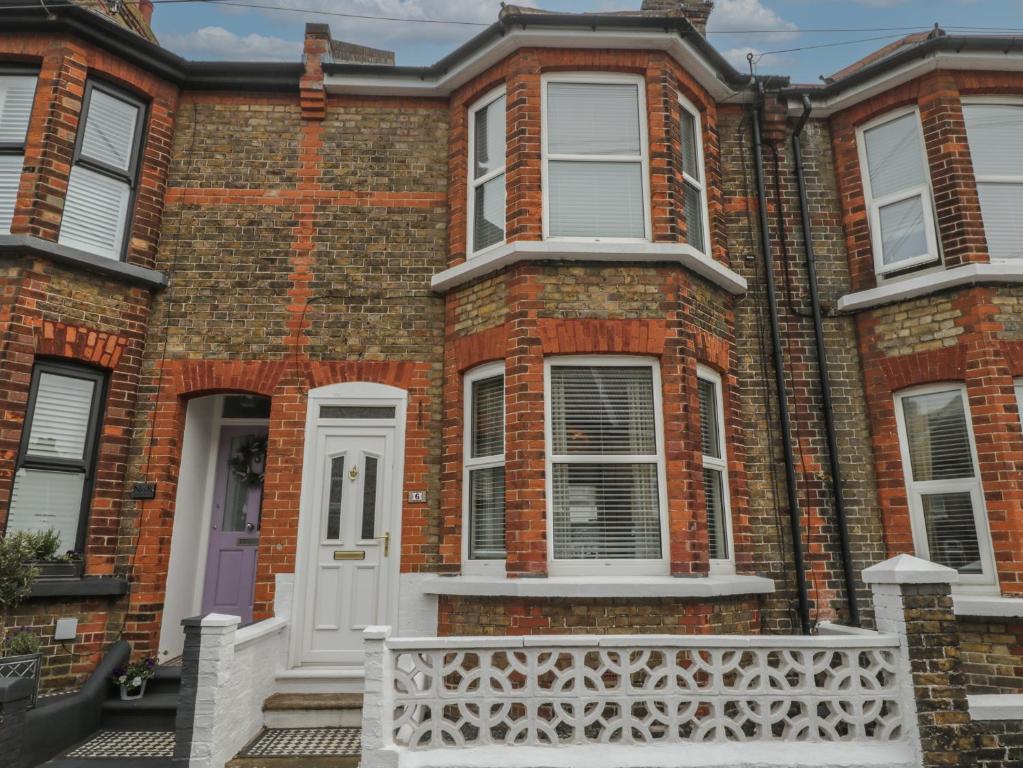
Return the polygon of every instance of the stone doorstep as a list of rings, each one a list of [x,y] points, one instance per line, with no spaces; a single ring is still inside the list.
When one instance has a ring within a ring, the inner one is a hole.
[[[340,693],[277,693],[266,699],[263,705],[265,727],[273,729],[288,728],[346,727],[360,727],[362,723],[362,694]]]
[[[359,768],[360,756],[351,756],[307,757],[236,757],[226,763],[225,768]]]

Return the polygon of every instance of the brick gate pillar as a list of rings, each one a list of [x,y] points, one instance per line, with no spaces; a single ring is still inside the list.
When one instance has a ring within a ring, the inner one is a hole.
[[[974,765],[976,738],[971,722],[959,651],[959,635],[951,595],[951,585],[959,580],[955,570],[908,555],[903,554],[863,570],[863,579],[872,589],[876,625],[879,631],[899,636],[903,651],[902,658],[903,666],[898,673],[904,689],[903,701],[914,706],[914,711],[904,713],[910,738],[919,744],[923,768],[967,768]]]

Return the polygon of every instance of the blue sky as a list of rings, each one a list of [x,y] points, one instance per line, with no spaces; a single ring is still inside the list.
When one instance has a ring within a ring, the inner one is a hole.
[[[310,21],[330,23],[335,38],[395,50],[399,64],[415,65],[432,63],[496,19],[501,0],[226,0],[244,5],[252,4],[292,9],[285,11],[206,2],[162,3],[157,0],[154,29],[165,46],[191,59],[299,60],[304,23]],[[709,40],[738,66],[745,68],[745,54],[750,50],[763,54],[758,61],[759,72],[790,75],[796,82],[814,82],[901,35],[932,26],[936,21],[952,33],[994,33],[999,30],[1023,34],[1023,0],[717,0],[711,20]],[[636,9],[641,0],[543,0],[538,6],[550,10],[579,11]],[[359,19],[328,15],[332,12],[411,19],[440,19],[467,22],[459,25]],[[829,46],[796,51],[786,50],[821,45]]]

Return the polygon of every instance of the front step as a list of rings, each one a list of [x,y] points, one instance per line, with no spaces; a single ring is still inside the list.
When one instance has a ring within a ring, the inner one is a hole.
[[[122,701],[118,699],[108,699],[102,703],[102,726],[104,730],[121,731],[174,731],[179,693],[159,693],[151,694],[147,692],[143,698],[130,701]]]
[[[358,768],[360,761],[360,756],[331,756],[309,757],[293,756],[291,757],[235,757],[226,764],[225,768]]]
[[[363,667],[331,667],[306,666],[277,671],[275,679],[275,690],[281,693],[330,693],[361,694],[364,689],[365,674]]]
[[[342,727],[360,727],[362,719],[362,694],[352,693],[277,693],[266,699],[263,706],[264,724],[268,729]]]

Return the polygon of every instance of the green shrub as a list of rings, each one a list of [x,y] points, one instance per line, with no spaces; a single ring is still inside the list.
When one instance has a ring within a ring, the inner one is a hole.
[[[6,612],[19,605],[29,593],[33,582],[38,575],[38,569],[32,564],[38,548],[33,534],[17,531],[6,534],[0,541],[0,612]]]
[[[13,633],[8,633],[5,645],[5,651],[6,655],[25,655],[38,653],[40,648],[40,638],[36,633],[27,628],[25,628]]]
[[[60,544],[60,534],[53,528],[42,531],[26,533],[32,550],[32,555],[31,559],[43,562],[55,562],[61,559],[57,554]]]

